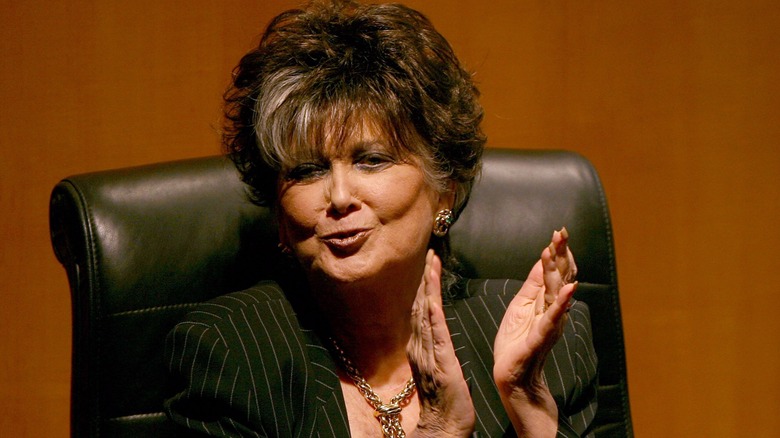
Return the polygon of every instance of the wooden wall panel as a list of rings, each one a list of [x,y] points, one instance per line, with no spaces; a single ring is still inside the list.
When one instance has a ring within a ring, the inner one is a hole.
[[[490,146],[568,148],[590,157],[602,175],[614,218],[629,364],[630,392],[636,431],[639,436],[772,436],[780,426],[780,352],[773,337],[780,325],[774,314],[780,303],[773,280],[780,263],[779,248],[780,170],[780,80],[780,7],[767,0],[604,2],[480,1],[415,0],[407,3],[426,12],[450,41],[481,84]],[[274,13],[297,3],[292,1],[82,1],[66,2],[0,0],[0,206],[0,290],[5,294],[0,319],[0,436],[67,436],[70,359],[69,298],[64,272],[55,260],[48,241],[47,205],[50,188],[67,174],[217,153],[220,96],[232,67]]]

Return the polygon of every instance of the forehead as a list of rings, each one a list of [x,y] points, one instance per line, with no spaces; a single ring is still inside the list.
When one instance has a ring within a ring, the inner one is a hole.
[[[328,157],[348,155],[360,150],[381,149],[404,154],[409,153],[410,149],[388,125],[380,122],[374,117],[358,114],[351,114],[345,117],[341,116],[330,117],[319,124],[311,125],[295,135],[295,139],[290,146],[290,157],[293,162],[304,159],[328,156]]]
[[[367,149],[390,148],[390,135],[386,134],[372,119],[363,118],[348,125],[333,129],[326,129],[326,134],[323,139],[324,141],[319,147],[320,152],[329,155],[338,155]]]

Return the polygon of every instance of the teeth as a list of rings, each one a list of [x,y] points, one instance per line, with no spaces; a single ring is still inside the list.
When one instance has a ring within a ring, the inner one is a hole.
[[[346,240],[353,239],[360,235],[362,233],[353,233],[349,234],[342,234],[333,236],[328,240]]]

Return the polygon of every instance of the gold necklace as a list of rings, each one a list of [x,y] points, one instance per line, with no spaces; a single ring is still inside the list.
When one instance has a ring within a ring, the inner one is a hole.
[[[410,399],[416,388],[415,383],[412,376],[407,382],[402,390],[391,399],[389,403],[384,404],[372,388],[369,383],[365,380],[333,338],[329,338],[332,344],[339,360],[343,368],[368,403],[373,407],[375,411],[374,415],[380,423],[384,437],[387,438],[406,438],[400,420],[401,409],[408,404]]]

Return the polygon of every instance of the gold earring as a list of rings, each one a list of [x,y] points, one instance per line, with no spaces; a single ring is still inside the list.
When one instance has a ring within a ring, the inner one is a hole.
[[[438,212],[433,225],[433,234],[438,237],[442,237],[446,235],[450,227],[454,221],[454,216],[452,210],[448,209],[443,209]]]

